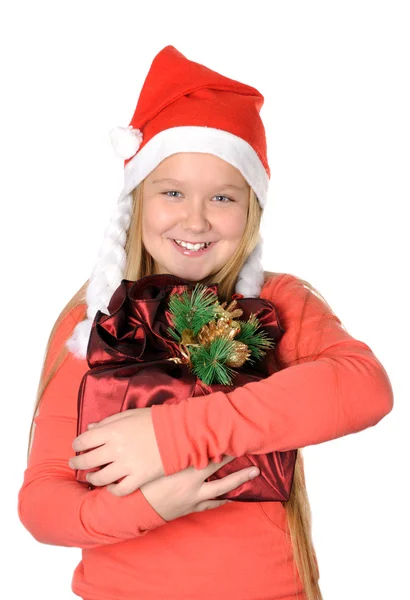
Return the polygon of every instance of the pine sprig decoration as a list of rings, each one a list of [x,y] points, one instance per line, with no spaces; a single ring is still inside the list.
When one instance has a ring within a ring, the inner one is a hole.
[[[267,350],[274,348],[275,344],[268,336],[266,332],[262,331],[257,331],[260,326],[259,322],[255,315],[252,313],[248,321],[239,321],[240,326],[240,330],[235,339],[246,345],[251,353],[251,358],[247,360],[252,363],[255,361],[251,359],[261,360],[265,355]]]
[[[218,305],[217,297],[204,285],[197,284],[190,295],[186,290],[181,295],[173,294],[169,300],[169,309],[172,313],[174,326],[180,336],[179,340],[171,328],[168,329],[172,336],[179,341],[184,330],[190,330],[195,337],[204,325],[214,318],[215,310]]]
[[[233,350],[233,341],[223,337],[217,338],[208,346],[200,345],[194,348],[191,355],[192,369],[193,373],[206,384],[210,384],[216,381],[224,385],[231,385],[235,371],[226,364]]]
[[[179,345],[181,357],[175,357],[168,359],[180,364],[187,364],[198,378],[206,384],[218,383],[229,386],[236,373],[235,369],[241,367],[247,360],[251,363],[262,358],[268,349],[274,347],[274,343],[264,331],[257,331],[261,324],[253,313],[247,321],[237,320],[243,313],[242,309],[237,308],[237,301],[233,299],[227,307],[227,301],[220,304],[216,296],[204,284],[198,284],[189,293],[186,289],[181,295],[173,294],[168,301],[174,329],[170,326],[167,331]]]

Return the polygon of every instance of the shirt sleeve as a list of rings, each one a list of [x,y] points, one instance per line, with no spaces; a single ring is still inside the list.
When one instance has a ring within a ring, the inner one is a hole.
[[[75,471],[69,467],[68,462],[75,453],[71,445],[77,434],[77,400],[79,387],[82,377],[89,368],[86,360],[81,360],[69,353],[44,392],[38,414],[35,418],[35,430],[32,447],[22,486],[18,494],[18,511],[21,522],[37,541],[52,545],[88,548],[114,543],[144,535],[149,531],[166,523],[147,501],[140,490],[123,497],[114,496],[104,487],[91,488],[75,480]],[[77,321],[78,309],[74,309],[64,317],[57,330],[46,358],[45,368],[46,372],[68,337]]]
[[[393,394],[390,381],[384,368],[368,346],[350,335],[328,305],[305,285],[301,279],[289,274],[280,274],[267,281],[260,295],[270,300],[276,307],[280,323],[285,331],[276,348],[277,355],[285,368],[260,381],[247,384],[228,393],[218,392],[183,400],[177,404],[152,406],[152,419],[165,474],[169,475],[192,465],[198,469],[204,468],[210,459],[219,463],[224,455],[238,456],[296,449],[341,437],[375,425],[393,409]]]

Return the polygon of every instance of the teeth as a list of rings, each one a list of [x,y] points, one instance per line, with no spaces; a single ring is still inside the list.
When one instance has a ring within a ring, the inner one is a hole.
[[[199,243],[195,244],[187,243],[183,241],[179,240],[174,240],[177,244],[181,246],[190,250],[197,251],[203,248],[208,247],[210,243]]]

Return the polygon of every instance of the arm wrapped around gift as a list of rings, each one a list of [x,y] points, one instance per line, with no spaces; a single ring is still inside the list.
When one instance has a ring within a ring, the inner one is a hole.
[[[77,436],[87,430],[88,424],[129,409],[150,407],[155,404],[173,404],[190,397],[196,397],[218,391],[229,392],[237,387],[273,375],[279,368],[273,348],[267,351],[262,359],[251,366],[245,364],[237,369],[231,385],[205,383],[195,375],[187,361],[181,361],[181,345],[168,333],[173,324],[172,314],[169,309],[169,299],[175,294],[180,295],[195,286],[172,275],[154,275],[145,277],[135,282],[123,280],[113,295],[108,306],[109,316],[98,310],[94,320],[87,351],[87,360],[90,368],[84,376],[80,386],[78,398],[78,419]],[[247,455],[236,458],[209,477],[208,481],[220,478],[253,464],[260,469],[260,476],[220,497],[238,501],[288,501],[293,480],[297,449],[286,452],[273,452],[261,455]],[[269,300],[258,298],[243,298],[238,294],[234,294],[236,305],[242,312],[244,321],[254,315],[263,330],[276,345],[284,332],[279,322],[274,305]],[[86,482],[85,476],[88,471],[78,469],[76,476],[79,482]],[[217,298],[217,285],[210,285],[207,290]]]

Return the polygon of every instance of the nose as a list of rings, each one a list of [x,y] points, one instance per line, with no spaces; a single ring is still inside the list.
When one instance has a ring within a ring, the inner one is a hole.
[[[191,202],[187,202],[186,209],[182,223],[182,227],[185,231],[189,231],[193,233],[198,233],[207,232],[211,227],[210,223],[207,216],[207,211],[205,206],[203,202],[189,201]]]

